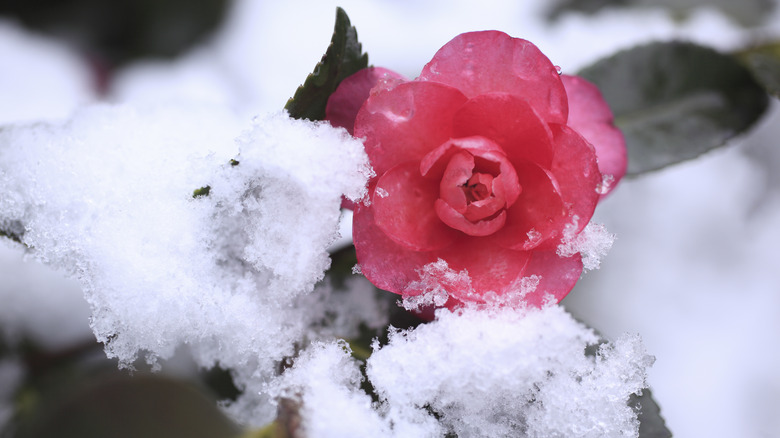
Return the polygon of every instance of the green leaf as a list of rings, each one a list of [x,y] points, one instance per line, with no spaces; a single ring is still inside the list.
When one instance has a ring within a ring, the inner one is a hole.
[[[22,243],[21,236],[14,233],[13,232],[0,229],[0,237],[3,237],[8,238],[18,243]]]
[[[631,8],[636,9],[643,8],[664,9],[675,19],[684,20],[700,9],[717,9],[738,24],[745,26],[756,26],[766,21],[768,17],[771,17],[775,7],[773,0],[741,0],[737,2],[733,0],[559,0],[550,5],[546,15],[549,20],[556,20],[567,13],[576,12],[592,15],[607,9],[624,8]]]
[[[627,404],[637,415],[639,423],[639,438],[670,438],[672,435],[665,425],[665,421],[661,415],[660,407],[652,397],[652,391],[648,388],[642,388],[641,395],[633,394],[629,397]],[[586,356],[596,357],[602,345],[608,342],[599,332],[580,319],[577,319],[580,323],[592,329],[599,337],[599,341],[586,347],[585,352]]]
[[[639,428],[639,438],[669,438],[673,436],[666,426],[663,418],[660,413],[660,408],[653,398],[649,388],[644,388],[641,396],[633,395],[629,401],[629,405],[637,412],[637,416],[640,423]]]
[[[775,97],[780,97],[780,41],[771,43],[751,48],[737,54],[738,58],[750,69],[756,79],[765,89],[769,93]]]
[[[546,18],[551,21],[557,20],[568,13],[573,12],[583,13],[589,15],[595,14],[606,8],[611,8],[631,6],[635,4],[637,0],[559,0],[556,2],[550,2],[547,7]]]
[[[368,55],[363,53],[361,45],[358,41],[356,28],[350,24],[346,11],[337,7],[335,27],[331,42],[325,54],[305,81],[296,91],[293,97],[289,99],[285,106],[291,117],[298,119],[321,120],[325,119],[325,108],[329,97],[343,79],[368,66]]]
[[[25,231],[24,227],[21,222],[17,221],[0,221],[0,238],[8,238],[18,243],[23,243],[22,240]]]
[[[228,438],[240,435],[240,429],[220,412],[215,401],[199,388],[187,383],[157,375],[137,375],[131,376],[114,375],[89,378],[43,400],[40,405],[20,427],[17,436],[21,438],[54,437],[96,438],[101,437],[137,437],[156,438],[185,437],[191,438],[223,437]]]
[[[734,58],[706,47],[684,42],[666,42],[649,44],[618,53],[583,70],[579,74],[598,86],[615,114],[615,123],[625,134],[628,151],[628,174],[639,174],[693,158],[716,147],[722,146],[731,138],[747,130],[757,121],[767,108],[768,98],[762,87],[756,83],[750,72]]]

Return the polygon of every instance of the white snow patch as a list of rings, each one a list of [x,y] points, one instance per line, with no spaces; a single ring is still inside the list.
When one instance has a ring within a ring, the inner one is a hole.
[[[92,309],[92,329],[109,354],[129,366],[142,352],[151,363],[171,356],[179,345],[188,343],[198,364],[232,369],[238,385],[247,391],[231,409],[242,420],[263,423],[274,415],[258,394],[261,383],[275,374],[277,361],[294,353],[294,344],[312,333],[310,325],[321,325],[327,306],[298,306],[295,301],[311,293],[330,263],[326,249],[337,237],[342,195],[354,200],[364,197],[369,166],[361,143],[329,125],[293,120],[283,113],[260,117],[248,125],[222,107],[201,104],[169,105],[153,106],[92,106],[79,111],[68,122],[9,127],[0,132],[0,184],[5,190],[0,202],[0,223],[21,223],[24,228],[23,240],[35,257],[78,278]],[[210,185],[210,195],[193,199],[193,189]],[[354,325],[360,314],[345,316],[338,324]],[[366,305],[373,320],[384,322],[375,306]],[[355,311],[356,302],[352,301],[336,313]],[[241,163],[235,166],[228,164],[233,157]],[[327,294],[325,285],[314,293]]]
[[[319,437],[375,437],[379,438],[390,436],[390,427],[375,409],[371,397],[359,388],[363,378],[356,361],[350,357],[351,349],[344,340],[330,343],[314,343],[302,355],[295,359],[294,366],[287,370],[281,378],[269,387],[268,391],[275,399],[284,398],[290,400],[298,409],[303,421],[301,425],[304,436]]]
[[[591,222],[590,221],[582,231],[576,234],[579,218],[575,215],[571,223],[565,227],[562,241],[556,251],[559,256],[564,257],[568,257],[577,253],[581,253],[584,271],[590,270],[599,268],[601,260],[608,253],[614,242],[616,236],[608,231],[604,225]]]
[[[368,361],[367,374],[385,405],[387,418],[397,425],[426,425],[433,437],[445,432],[453,432],[461,436],[579,436],[586,437],[637,436],[637,416],[625,405],[629,395],[640,391],[645,385],[645,372],[653,359],[645,353],[638,336],[622,336],[613,346],[602,348],[596,358],[585,356],[585,347],[598,341],[593,332],[575,321],[558,306],[550,306],[540,310],[514,310],[506,308],[491,311],[467,309],[457,313],[438,311],[436,321],[409,331],[391,333],[389,345],[375,351]]]
[[[439,437],[449,433],[472,437],[546,437],[555,436],[598,437],[635,437],[639,434],[636,413],[627,406],[628,398],[646,386],[646,371],[654,359],[646,354],[638,335],[627,335],[600,347],[596,356],[586,356],[585,349],[599,340],[594,333],[577,322],[558,306],[549,306],[543,309],[523,310],[504,309],[488,311],[470,308],[454,313],[443,310],[437,312],[435,321],[407,331],[391,331],[388,345],[381,347],[375,344],[374,352],[367,362],[367,376],[381,399],[376,404],[360,387],[362,380],[358,362],[350,356],[351,351],[345,342],[315,343],[302,352],[282,377],[267,388],[268,393],[277,400],[284,398],[299,410],[305,436],[328,437]]]

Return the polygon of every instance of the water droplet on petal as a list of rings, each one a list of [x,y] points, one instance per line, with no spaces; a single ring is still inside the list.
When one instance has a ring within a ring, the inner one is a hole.
[[[556,71],[558,75],[561,75],[562,73],[562,69],[561,67],[556,65],[555,68]]]

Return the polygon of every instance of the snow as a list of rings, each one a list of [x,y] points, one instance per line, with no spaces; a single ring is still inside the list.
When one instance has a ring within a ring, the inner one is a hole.
[[[418,310],[427,306],[443,306],[451,294],[463,294],[467,296],[474,294],[469,273],[465,270],[458,272],[449,267],[446,261],[441,258],[436,261],[423,266],[417,271],[420,277],[419,281],[413,282],[407,287],[415,293],[403,295],[402,306],[407,310]]]
[[[8,22],[0,22],[0,95],[0,224],[22,223],[27,248],[4,240],[0,246],[0,328],[8,341],[27,337],[48,348],[81,342],[90,336],[86,321],[91,310],[93,335],[107,342],[107,352],[127,365],[140,355],[152,362],[170,357],[185,344],[200,365],[229,368],[245,395],[226,408],[236,418],[259,426],[274,417],[274,395],[301,396],[306,429],[320,436],[422,436],[448,430],[502,433],[522,425],[530,436],[631,436],[636,422],[620,401],[643,386],[645,375],[670,429],[678,436],[774,436],[779,432],[780,298],[775,270],[780,202],[777,107],[757,131],[726,150],[620,184],[599,206],[588,244],[574,239],[561,251],[581,252],[592,269],[563,303],[565,308],[612,340],[596,360],[582,355],[582,348],[596,338],[558,307],[537,313],[439,313],[435,322],[395,335],[368,360],[369,378],[382,397],[377,406],[359,388],[358,365],[339,338],[351,338],[360,324],[376,329],[386,326],[388,313],[364,279],[351,279],[344,290],[318,283],[328,265],[327,249],[338,240],[341,193],[359,200],[368,171],[358,145],[331,128],[290,120],[278,111],[320,58],[330,37],[336,1],[257,2],[238,0],[222,30],[209,42],[173,61],[144,60],[118,73],[103,104],[94,104],[93,79],[83,59],[60,42],[45,39]],[[657,39],[683,38],[726,50],[780,35],[780,17],[777,12],[760,28],[742,29],[713,9],[701,8],[681,22],[656,9],[608,10],[593,17],[571,14],[550,25],[539,19],[548,1],[436,1],[427,3],[349,0],[337,3],[347,11],[372,62],[413,78],[439,47],[458,33],[495,28],[536,43],[567,74],[619,49]],[[0,366],[2,383],[17,381],[23,370],[15,361]],[[293,367],[276,379],[276,365],[294,356]],[[192,190],[209,184],[210,196],[192,199]],[[643,344],[658,360],[650,370]],[[618,236],[609,254],[602,258],[612,234]],[[9,397],[0,393],[0,418]],[[537,390],[535,401],[516,397]],[[428,407],[443,419],[436,423]]]
[[[356,201],[364,195],[369,170],[361,142],[326,124],[292,120],[282,112],[244,123],[222,107],[189,104],[138,107],[98,105],[78,110],[67,122],[9,126],[0,133],[0,178],[6,194],[0,201],[3,223],[18,222],[24,225],[23,241],[31,253],[49,265],[78,277],[92,310],[92,330],[111,356],[127,367],[143,352],[150,364],[172,356],[178,346],[188,344],[200,365],[242,369],[237,374],[240,386],[254,374],[268,375],[283,357],[293,354],[294,344],[307,334],[308,325],[321,320],[326,307],[295,307],[295,300],[312,290],[330,264],[326,249],[337,237],[342,194]],[[193,190],[207,184],[211,186],[210,196],[193,199]],[[247,391],[248,404],[257,404],[256,394]],[[268,421],[271,413],[256,414],[257,421]],[[241,162],[235,167],[228,163],[234,157]]]
[[[269,393],[275,397],[282,397],[295,402],[299,407],[305,436],[328,437],[389,437],[390,427],[374,408],[371,397],[360,389],[360,384],[363,379],[358,364],[351,356],[351,349],[345,341],[329,342],[319,342],[312,345],[299,357],[295,360],[293,367],[285,371],[284,375],[269,388]]]
[[[298,357],[268,392],[292,400],[301,407],[302,427],[306,436],[326,437],[359,436],[390,437],[437,437],[449,433],[472,437],[556,436],[603,437],[636,436],[638,425],[635,412],[626,405],[627,397],[645,387],[646,370],[654,360],[646,354],[638,336],[622,336],[613,343],[602,345],[595,357],[585,355],[585,348],[599,341],[594,332],[577,322],[558,305],[530,310],[504,308],[500,310],[468,309],[455,313],[439,310],[436,321],[407,331],[392,331],[387,346],[374,345],[375,351],[367,361],[367,376],[379,396],[377,404],[360,389],[361,377],[359,363],[350,356],[351,351],[344,342],[314,343]]]
[[[435,323],[418,327],[413,331],[391,333],[389,345],[374,352],[368,361],[367,375],[380,396],[388,405],[388,416],[398,423],[435,423],[434,414],[440,419],[436,437],[442,432],[454,432],[460,436],[568,436],[601,437],[636,436],[636,415],[625,404],[629,394],[640,391],[644,386],[645,371],[653,359],[646,355],[638,337],[624,336],[600,351],[597,359],[585,356],[585,347],[598,341],[593,332],[578,323],[559,306],[550,306],[540,310],[523,311],[506,308],[500,310],[468,309],[459,314],[439,310]]]
[[[616,236],[608,231],[604,225],[593,222],[589,222],[580,233],[576,233],[578,217],[575,215],[571,224],[564,228],[564,234],[562,242],[557,249],[557,254],[563,257],[567,257],[580,252],[582,258],[583,266],[586,271],[599,268],[601,259],[606,256],[613,244]]]

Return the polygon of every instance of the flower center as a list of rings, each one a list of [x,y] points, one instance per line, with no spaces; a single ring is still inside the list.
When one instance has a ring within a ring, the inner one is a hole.
[[[435,203],[435,209],[438,216],[445,224],[464,233],[474,236],[486,236],[492,234],[502,228],[506,221],[506,209],[514,203],[521,191],[515,170],[498,145],[483,137],[468,137],[449,140],[423,158],[421,165],[421,173],[428,178],[439,178],[439,196]]]
[[[474,202],[484,200],[493,194],[491,188],[492,186],[493,176],[488,174],[480,173],[476,173],[461,187],[466,197],[466,200],[469,204]]]

